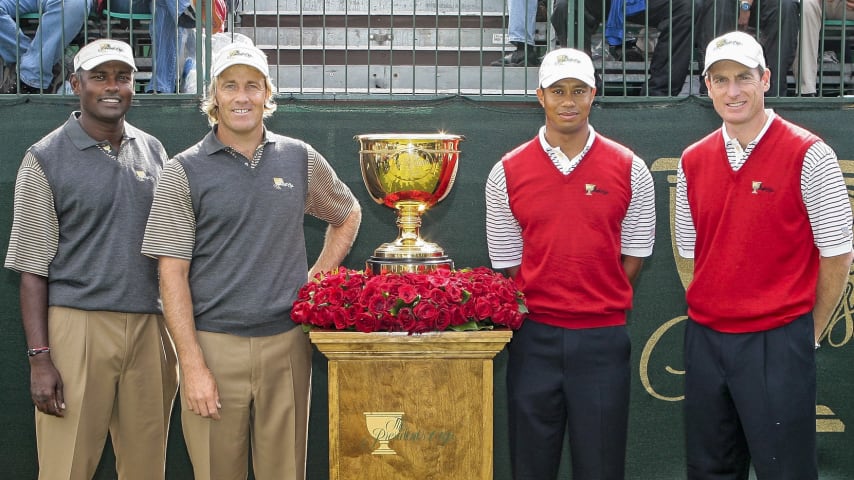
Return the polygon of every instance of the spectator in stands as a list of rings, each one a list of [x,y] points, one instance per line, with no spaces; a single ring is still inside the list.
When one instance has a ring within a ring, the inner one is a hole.
[[[818,63],[820,56],[819,39],[822,26],[822,0],[802,0],[802,27],[800,38],[799,53],[794,57],[799,59],[799,62],[794,62],[793,67],[795,78],[799,80],[801,96],[816,96],[817,90],[817,83]],[[825,0],[824,15],[826,19],[842,20],[840,19],[854,20],[854,0]],[[850,48],[854,39],[847,39],[840,48]],[[842,29],[847,33],[848,29]]]
[[[493,66],[539,66],[539,59],[535,47],[534,35],[539,0],[508,0],[507,4],[509,12],[508,35],[510,43],[514,45],[516,49],[490,64]]]
[[[621,20],[642,25],[656,28],[659,33],[657,44],[651,57],[649,79],[640,93],[652,96],[675,96],[680,93],[688,75],[691,55],[691,12],[692,8],[690,0],[648,0],[648,4],[644,10],[634,10],[629,7],[631,2],[626,3],[625,17],[618,15],[610,23]],[[587,53],[591,54],[591,41],[593,34],[602,22],[606,11],[610,14],[620,2],[604,1],[604,9],[602,1],[585,1],[584,24],[584,48]],[[557,0],[551,20],[556,33],[557,41],[563,46],[568,46],[568,0]],[[619,27],[612,31],[623,33]]]
[[[754,31],[764,50],[768,69],[771,71],[770,89],[764,94],[768,96],[787,96],[787,74],[794,61],[800,25],[799,0],[704,0],[696,7],[696,43],[705,47],[713,39],[733,30]],[[706,93],[705,84],[701,80],[701,92]]]
[[[180,47],[183,43],[183,36],[188,34],[187,30],[195,28],[195,15],[193,11],[191,0],[155,0],[153,20],[150,25],[150,32],[154,49],[152,78],[146,88],[146,92],[155,93],[176,93],[178,86],[178,66]]]
[[[85,22],[92,4],[90,0],[0,0],[0,55],[3,65],[2,78],[0,78],[0,93],[51,93],[55,92],[62,83],[61,67],[65,49],[80,32]],[[16,21],[16,14],[41,14],[35,34],[31,39],[20,30]],[[17,87],[20,78],[20,92]]]
[[[175,93],[179,91],[179,83],[186,80],[183,76],[183,64],[178,63],[186,56],[195,62],[194,38],[192,37],[196,27],[196,15],[195,0],[155,0],[154,18],[150,26],[152,42],[154,47],[153,76],[145,91],[151,93]],[[212,3],[214,7],[212,14],[212,25],[209,34],[216,34],[224,31],[227,9],[225,0],[205,0],[204,4]],[[190,48],[185,52],[181,47],[190,42]],[[201,13],[203,23],[205,18],[205,10],[201,9]]]

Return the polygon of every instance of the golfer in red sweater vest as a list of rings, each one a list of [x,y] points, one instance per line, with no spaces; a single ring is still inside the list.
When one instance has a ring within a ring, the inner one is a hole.
[[[694,260],[694,277],[687,290],[688,320],[685,333],[685,418],[688,479],[747,479],[751,462],[759,480],[809,480],[818,479],[816,453],[816,374],[815,349],[847,283],[852,256],[852,217],[846,186],[834,152],[821,139],[764,108],[764,92],[768,90],[771,72],[766,68],[762,48],[751,35],[736,31],[712,40],[706,51],[705,81],[715,109],[723,120],[723,127],[685,149],[677,172],[676,237],[679,255]]]
[[[630,343],[626,328],[626,311],[632,307],[632,284],[640,272],[643,260],[653,252],[655,218],[653,180],[644,162],[625,147],[596,133],[587,121],[596,93],[593,64],[585,52],[562,48],[546,54],[539,71],[538,99],[545,112],[545,125],[534,138],[508,153],[492,170],[486,183],[486,229],[492,267],[509,272],[526,296],[529,315],[509,346],[507,374],[510,453],[514,479],[548,480],[557,478],[564,436],[568,433],[574,479],[624,479],[630,382]]]

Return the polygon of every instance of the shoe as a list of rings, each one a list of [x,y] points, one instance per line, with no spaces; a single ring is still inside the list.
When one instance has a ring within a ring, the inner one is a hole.
[[[178,26],[184,28],[196,28],[196,18],[194,8],[192,4],[191,4],[182,12],[178,19]]]
[[[27,94],[54,93],[57,87],[52,84],[52,85],[45,89],[41,89],[37,87],[30,86],[22,81],[20,83],[20,91],[18,85],[18,78],[15,64],[6,64],[3,68],[2,79],[0,82],[0,94],[18,94],[16,93]],[[60,81],[58,85],[62,85]]]
[[[498,60],[492,62],[490,66],[523,67],[523,66],[534,67],[539,66],[540,60],[537,54],[534,46],[529,45],[525,48],[518,48],[514,51],[505,55]]]
[[[839,64],[839,61],[836,54],[834,50],[827,50],[829,51],[824,51],[822,55],[822,62],[824,63],[835,64]]]
[[[15,66],[14,64],[6,64],[1,60],[2,65],[0,68],[0,94],[13,94],[17,92],[16,86],[17,80]]]
[[[639,62],[645,61],[645,57],[644,54],[636,44],[636,39],[627,39],[623,45],[613,46],[610,47],[610,53],[616,61]]]

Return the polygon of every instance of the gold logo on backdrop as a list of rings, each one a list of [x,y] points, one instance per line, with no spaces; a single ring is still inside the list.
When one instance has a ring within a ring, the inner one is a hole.
[[[676,247],[675,234],[676,171],[679,158],[659,158],[650,167],[651,172],[667,172],[667,178],[669,197],[669,226],[672,252],[679,278],[684,288],[688,286],[693,276],[693,261],[680,256]],[[685,396],[679,392],[663,393],[657,390],[650,378],[651,373],[658,372],[658,367],[651,368],[650,363],[656,348],[665,335],[679,335],[674,332],[674,327],[686,320],[686,316],[682,315],[666,321],[649,337],[642,352],[639,366],[641,382],[648,394],[660,400],[672,402],[683,400]],[[854,281],[849,274],[849,280],[840,303],[832,314],[828,327],[820,338],[832,347],[841,347],[849,343],[854,335]],[[816,410],[817,417],[816,428],[818,432],[845,432],[845,425],[827,405],[817,405]],[[854,160],[839,160],[848,190],[850,201],[854,196]],[[662,369],[669,375],[675,376],[684,375],[683,369],[667,364]],[[761,181],[752,181],[752,193],[765,190]]]
[[[586,195],[590,197],[595,190],[597,185],[593,184],[585,184],[585,187]]]

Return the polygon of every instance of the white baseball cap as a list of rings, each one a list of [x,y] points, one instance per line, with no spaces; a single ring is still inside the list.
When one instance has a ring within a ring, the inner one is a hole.
[[[135,72],[137,70],[132,49],[126,42],[112,39],[98,39],[82,47],[75,56],[73,62],[74,70],[89,70],[103,63],[110,61],[120,61],[132,67]]]
[[[269,78],[269,68],[266,54],[255,46],[240,42],[224,46],[214,57],[211,72],[211,77],[216,77],[229,67],[236,65],[246,65],[254,68],[258,70],[267,78]]]
[[[737,62],[749,68],[761,67],[765,70],[766,66],[765,59],[762,47],[754,37],[744,32],[734,31],[718,37],[712,40],[706,48],[705,61],[705,66],[703,72],[703,76],[707,73],[710,67],[715,63],[722,60],[729,60]]]
[[[561,48],[548,52],[542,60],[539,70],[539,83],[541,88],[546,88],[558,81],[567,78],[572,78],[580,80],[592,87],[595,87],[595,71],[592,61],[588,55],[582,51],[569,48]]]

